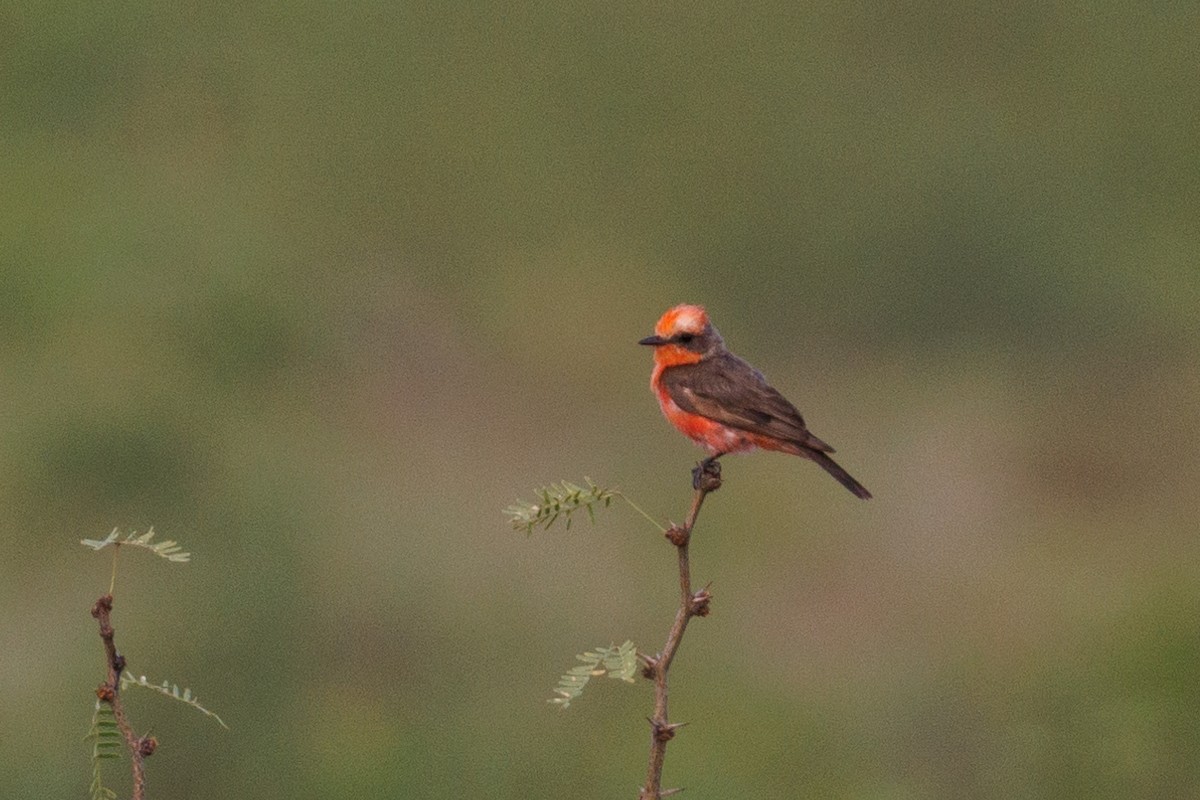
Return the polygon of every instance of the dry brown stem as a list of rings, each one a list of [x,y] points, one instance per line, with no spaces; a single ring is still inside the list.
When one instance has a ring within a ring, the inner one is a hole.
[[[145,786],[144,759],[153,753],[158,742],[152,737],[139,737],[134,733],[126,715],[120,695],[120,676],[125,667],[125,659],[117,650],[114,643],[114,630],[110,621],[114,596],[107,594],[98,599],[91,609],[92,616],[98,620],[100,635],[104,644],[107,658],[107,680],[97,688],[96,693],[100,700],[110,705],[114,718],[130,752],[133,785],[132,800],[145,800]]]
[[[693,472],[694,495],[691,508],[683,526],[672,526],[664,535],[677,548],[680,592],[680,603],[662,652],[652,657],[645,657],[645,675],[654,680],[655,690],[654,713],[648,719],[651,729],[650,753],[646,781],[639,793],[640,800],[657,800],[678,793],[679,789],[661,789],[661,782],[667,744],[684,723],[671,723],[668,716],[669,670],[691,617],[709,615],[711,595],[707,587],[693,593],[691,586],[689,547],[692,532],[701,507],[707,494],[721,487],[720,464],[714,459],[706,459]]]

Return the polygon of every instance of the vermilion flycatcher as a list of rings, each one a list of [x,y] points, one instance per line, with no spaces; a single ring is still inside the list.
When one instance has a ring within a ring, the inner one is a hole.
[[[808,431],[800,412],[767,382],[760,372],[727,349],[722,338],[701,306],[682,304],[667,310],[657,323],[654,335],[640,340],[639,344],[655,347],[651,386],[667,420],[710,453],[702,466],[712,464],[724,454],[762,448],[797,455],[813,460],[855,495],[866,500],[872,494],[829,456],[835,450]]]

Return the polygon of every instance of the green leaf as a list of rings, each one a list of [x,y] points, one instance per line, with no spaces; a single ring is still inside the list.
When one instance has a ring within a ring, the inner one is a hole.
[[[122,539],[117,528],[112,531],[105,539],[100,540],[90,539],[82,539],[81,544],[98,551],[110,545],[119,547],[125,545],[137,547],[147,550],[169,561],[180,563],[189,562],[191,553],[183,552],[177,541],[167,540],[156,543],[151,542],[154,534],[153,527],[139,535],[135,530]]]
[[[502,513],[507,516],[513,529],[523,531],[529,536],[535,528],[549,529],[560,516],[565,519],[565,528],[569,530],[573,522],[573,515],[581,509],[585,510],[591,523],[595,524],[595,511],[598,506],[609,508],[614,498],[621,498],[662,532],[667,530],[628,498],[617,490],[601,487],[585,476],[586,488],[567,481],[535,489],[534,496],[540,498],[540,503],[517,502],[504,508]]]
[[[134,686],[148,689],[190,706],[204,715],[212,718],[222,727],[228,729],[228,725],[215,713],[202,706],[190,688],[186,688],[181,692],[179,686],[164,680],[160,686],[149,682],[146,676],[135,677],[124,671],[121,675],[121,690]]]
[[[612,646],[586,651],[574,657],[582,663],[569,668],[559,679],[558,685],[554,690],[555,697],[550,698],[547,702],[566,708],[579,697],[592,678],[604,676],[632,683],[637,672],[637,651],[633,643],[628,640],[619,646]]]
[[[92,779],[89,785],[89,789],[92,800],[115,800],[116,793],[104,786],[100,766],[101,762],[120,758],[123,739],[117,727],[111,706],[96,699],[90,730],[85,739],[93,739],[91,760],[92,764]]]
[[[593,524],[595,520],[594,506],[602,502],[607,506],[614,494],[612,490],[601,488],[587,479],[587,489],[565,480],[536,490],[534,495],[540,498],[540,503],[518,502],[505,508],[503,512],[508,517],[513,528],[530,534],[536,528],[549,529],[561,516],[565,522],[565,528],[569,530],[573,523],[573,514],[584,508]]]

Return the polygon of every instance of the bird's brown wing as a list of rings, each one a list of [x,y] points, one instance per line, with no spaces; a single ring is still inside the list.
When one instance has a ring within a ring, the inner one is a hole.
[[[706,417],[729,427],[796,443],[805,447],[824,452],[834,452],[833,448],[808,432],[800,412],[776,390],[768,384],[762,374],[746,362],[730,353],[721,353],[696,363],[668,368],[662,374],[661,380],[672,400],[683,410]]]

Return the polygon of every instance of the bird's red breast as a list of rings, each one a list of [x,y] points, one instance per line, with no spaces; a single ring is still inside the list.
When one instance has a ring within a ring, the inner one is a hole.
[[[794,446],[771,437],[733,428],[704,416],[683,410],[673,400],[666,386],[661,382],[661,376],[666,367],[657,363],[652,373],[651,387],[667,420],[677,429],[711,454],[742,452],[756,448],[793,452]]]

